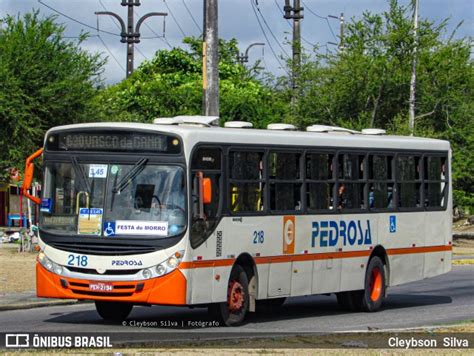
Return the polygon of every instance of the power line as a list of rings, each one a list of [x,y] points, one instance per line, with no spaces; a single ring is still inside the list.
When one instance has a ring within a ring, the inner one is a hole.
[[[97,35],[97,36],[102,43],[105,48],[110,55],[124,72],[126,72],[125,68],[122,65],[117,59],[108,47],[107,45],[100,35]]]
[[[323,19],[327,22],[328,27],[331,33],[335,40],[337,40],[337,37],[334,32],[328,18],[320,15],[318,14],[310,8],[307,5],[303,0],[301,0],[302,3],[307,11],[308,11],[313,15],[318,18]]]
[[[255,1],[254,5],[261,17],[264,23],[268,29],[271,35],[275,41],[281,49],[285,55],[289,58],[289,56],[285,49],[284,48],[280,43],[280,42],[276,37],[272,31],[258,5],[257,0],[253,0]]]
[[[192,20],[198,29],[201,34],[202,32],[202,28],[199,26],[192,13],[186,4],[185,0],[182,0],[182,2],[186,10],[192,19]]]
[[[271,51],[273,55],[277,61],[280,67],[281,68],[285,71],[287,75],[289,75],[288,71],[286,69],[282,64],[276,53],[271,44],[261,23],[253,2],[254,1],[250,0],[251,5],[256,18],[260,28],[264,36]]]
[[[163,1],[171,16],[173,20],[176,24],[181,32],[184,38],[186,35],[176,18],[173,13],[171,9],[168,5],[166,1],[167,0],[163,0]]]
[[[116,22],[112,19],[114,18],[109,17],[110,20],[111,18],[111,21],[115,24],[119,31],[121,31],[120,25]],[[99,2],[102,7],[105,11],[109,11],[108,10],[103,3],[102,0],[99,0]]]
[[[317,45],[316,44],[311,42],[304,37],[302,36],[301,35],[301,39],[309,45],[313,47]],[[283,11],[278,4],[277,0],[274,0],[274,3],[282,15],[284,16],[284,12]],[[289,27],[292,28],[292,26],[289,20],[287,18],[286,21]]]
[[[95,27],[78,20],[60,11],[59,11],[52,7],[46,4],[40,0],[38,0],[39,3],[54,12],[60,15],[69,19],[70,20],[88,28],[104,33],[120,37],[120,35],[115,33],[103,30],[101,30]]]
[[[157,37],[153,37],[159,39],[169,46],[169,48],[173,48],[172,47],[168,41],[165,36],[166,18],[167,17],[163,17],[163,22],[164,20],[163,27],[163,35],[158,35],[148,23],[144,22],[144,25]],[[135,14],[140,17],[140,15],[135,9]],[[142,37],[142,39],[148,39],[152,37],[150,37]]]
[[[137,46],[136,49],[137,51],[144,59],[149,60],[149,59]]]

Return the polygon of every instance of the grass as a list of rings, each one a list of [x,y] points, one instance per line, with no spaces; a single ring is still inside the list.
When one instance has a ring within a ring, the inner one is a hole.
[[[21,292],[34,291],[36,287],[35,283],[35,260],[38,252],[26,253],[18,253],[18,244],[0,244],[0,294],[16,292]]]

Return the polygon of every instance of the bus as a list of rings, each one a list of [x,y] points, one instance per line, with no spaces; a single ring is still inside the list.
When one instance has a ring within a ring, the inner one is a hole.
[[[26,160],[24,193],[40,205],[39,236],[40,250],[36,265],[38,297],[95,301],[97,312],[103,319],[120,320],[127,318],[134,305],[204,306],[222,325],[233,326],[243,323],[247,314],[263,306],[277,307],[288,297],[335,293],[341,307],[347,310],[373,312],[380,309],[389,287],[446,273],[451,269],[452,233],[451,154],[449,142],[435,139],[386,135],[383,130],[365,129],[360,132],[331,126],[314,125],[301,132],[287,124],[272,124],[266,129],[253,129],[249,123],[233,121],[220,128],[216,117],[181,117],[156,119],[151,123],[102,123],[76,124],[52,128],[46,134],[43,147]],[[33,176],[33,161],[41,155],[43,160],[43,177],[41,197],[32,197],[27,190]]]

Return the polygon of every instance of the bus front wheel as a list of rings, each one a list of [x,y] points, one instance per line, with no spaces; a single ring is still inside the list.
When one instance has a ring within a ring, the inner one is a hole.
[[[95,304],[97,312],[104,320],[111,321],[121,321],[125,320],[130,313],[134,305],[130,303],[114,302],[109,302],[95,301]]]
[[[217,303],[209,305],[209,311],[212,317],[224,325],[229,326],[236,326],[242,324],[249,310],[249,301],[248,278],[244,269],[239,265],[235,265],[232,269],[228,284],[227,293],[227,302]]]

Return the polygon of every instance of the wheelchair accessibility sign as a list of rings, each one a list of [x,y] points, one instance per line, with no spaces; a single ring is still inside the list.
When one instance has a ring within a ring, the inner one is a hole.
[[[116,223],[114,222],[105,222],[104,227],[104,232],[103,230],[104,236],[115,236],[116,227]]]
[[[390,233],[395,233],[397,229],[396,220],[396,216],[393,216],[393,215],[389,217],[389,229]]]

